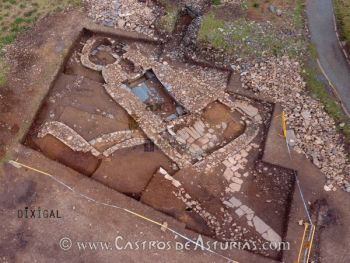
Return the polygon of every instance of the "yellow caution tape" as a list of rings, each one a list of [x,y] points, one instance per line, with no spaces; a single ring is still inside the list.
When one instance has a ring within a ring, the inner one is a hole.
[[[17,168],[21,168],[23,167],[41,174],[48,176],[69,189],[75,193],[78,194],[83,197],[90,201],[95,202],[95,203],[113,208],[121,209],[128,213],[138,217],[142,219],[157,225],[161,227],[162,228],[166,229],[188,241],[195,245],[199,245],[202,249],[206,251],[214,254],[226,260],[229,262],[236,263],[240,263],[236,261],[231,259],[208,248],[197,243],[191,239],[185,236],[173,229],[167,226],[167,224],[158,222],[147,217],[137,213],[128,209],[124,208],[118,206],[100,202],[85,195],[81,193],[77,192],[71,187],[67,185],[52,175],[48,173],[35,168],[13,160],[10,160],[9,163],[13,165],[13,166]]]
[[[284,111],[283,110],[281,117],[282,121],[282,125],[283,135],[286,139],[287,136],[287,132],[286,119]]]
[[[316,228],[315,225],[307,223],[305,223],[305,226],[303,235],[300,247],[297,261],[294,262],[297,263],[301,263],[301,258],[302,252],[305,252],[306,250],[306,260],[305,262],[305,257],[303,262],[305,263],[309,262],[309,260],[311,253],[314,237],[315,232]],[[306,241],[305,239],[307,234],[309,235],[308,239]],[[311,232],[311,237],[310,235]]]

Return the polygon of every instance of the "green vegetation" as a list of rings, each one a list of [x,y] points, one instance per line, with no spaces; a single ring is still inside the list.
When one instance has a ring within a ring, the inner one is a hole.
[[[180,10],[178,5],[171,0],[159,0],[159,2],[165,9],[165,15],[161,17],[158,24],[161,29],[169,33],[173,32],[173,31],[175,28],[177,20],[178,15]]]
[[[0,19],[1,23],[0,40],[0,86],[2,86],[6,80],[7,67],[4,66],[4,63],[2,58],[1,51],[3,47],[13,42],[18,34],[23,31],[30,27],[38,18],[42,17],[47,14],[60,8],[68,6],[76,6],[81,4],[81,0],[2,0],[0,3]]]
[[[212,4],[215,5],[220,5],[221,4],[221,0],[212,0]]]
[[[34,9],[30,10],[24,13],[23,15],[26,17],[30,17],[37,12],[37,9]]]
[[[241,18],[231,22],[226,22],[216,17],[213,12],[208,12],[203,18],[198,34],[198,40],[219,49],[223,49],[227,52],[232,53],[237,53],[249,57],[260,57],[268,55],[280,56],[287,54],[292,57],[298,57],[303,50],[305,45],[304,39],[278,32],[271,26],[262,26],[255,22]]]
[[[335,14],[340,33],[343,40],[350,44],[350,0],[335,0],[333,1],[334,5]]]
[[[314,96],[319,99],[324,106],[326,112],[333,118],[337,125],[338,130],[343,134],[347,142],[350,143],[350,119],[344,112],[341,106],[335,98],[335,97],[328,92],[323,82],[318,79],[317,76],[319,72],[315,65],[312,65],[310,62],[305,64],[304,68],[303,77],[307,84],[307,87]]]
[[[295,5],[293,17],[294,24],[296,28],[302,28],[303,24],[303,11],[304,9],[303,0],[296,0],[295,3]]]
[[[240,7],[242,10],[246,10],[250,7],[249,6],[248,0],[244,0],[240,1]]]
[[[208,13],[203,17],[200,28],[199,29],[198,36],[198,40],[204,42],[211,44],[214,47],[219,49],[222,48],[228,49],[227,43],[224,37],[223,32],[225,26],[225,22],[223,20],[217,19],[216,19],[214,14],[212,13]]]
[[[159,24],[160,28],[170,33],[175,29],[176,22],[179,11],[179,9],[175,6],[169,6],[171,7],[167,7],[166,14],[160,18]]]
[[[310,42],[308,46],[308,49],[309,53],[313,59],[317,59],[318,58],[318,54],[317,49],[315,44]]]
[[[6,64],[0,60],[0,86],[3,86],[6,82],[7,78],[7,74],[8,68]]]
[[[21,0],[3,0],[0,3],[0,15],[2,23],[2,29],[6,28],[7,30],[0,31],[0,49],[5,45],[9,44],[15,39],[17,34],[22,31],[29,27],[33,22],[42,16],[50,12],[55,10],[60,7],[64,7],[70,5],[76,5],[80,4],[80,0],[57,0],[53,1],[47,0],[31,0],[27,1]]]

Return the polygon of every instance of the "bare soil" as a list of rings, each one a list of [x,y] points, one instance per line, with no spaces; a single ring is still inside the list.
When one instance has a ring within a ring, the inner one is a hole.
[[[156,226],[117,209],[111,209],[86,200],[48,177],[23,169],[17,169],[6,163],[1,163],[0,205],[3,211],[0,216],[3,223],[0,227],[3,238],[0,254],[1,258],[10,262],[30,261],[34,257],[41,262],[110,262],[114,260],[151,262],[167,259],[171,262],[179,262],[190,258],[194,262],[227,262],[203,250],[179,251],[172,249],[168,251],[135,251],[125,250],[121,251],[82,253],[77,248],[67,252],[60,249],[58,243],[64,234],[74,240],[107,240],[113,242],[116,235],[122,235],[126,241],[133,240],[161,240],[173,242],[182,240],[177,239],[169,232],[164,233]],[[50,95],[46,96],[50,86],[61,66],[62,60],[67,54],[73,42],[86,22],[81,13],[71,12],[51,15],[43,19],[31,30],[21,36],[10,51],[12,59],[9,81],[6,88],[0,91],[4,99],[0,99],[1,113],[0,117],[1,125],[0,130],[3,152],[15,159],[42,170],[49,172],[72,187],[75,191],[83,193],[100,201],[124,207],[161,222],[168,222],[172,228],[194,239],[199,236],[195,233],[184,229],[182,224],[170,217],[121,194],[113,189],[106,187],[94,180],[47,158],[41,153],[19,144],[25,136],[27,130],[31,127],[26,143],[35,132],[37,125],[51,116],[48,107],[58,113],[63,113],[61,106],[54,107],[49,103]],[[61,220],[21,220],[16,218],[17,209],[22,209],[26,206],[41,207],[58,209],[63,216]],[[80,92],[80,96],[74,95],[77,105],[66,104],[92,114],[100,114],[92,110],[84,101],[96,102],[102,110],[98,95],[94,100],[82,96],[86,93],[93,96],[89,90]],[[270,262],[270,261],[239,250],[221,252],[234,259],[238,258],[242,261]],[[56,98],[57,105],[66,100],[64,96]],[[89,72],[83,81],[89,82],[92,78]],[[59,151],[60,145],[51,149]],[[60,114],[55,114],[54,118],[59,118]],[[62,73],[70,74],[65,69]],[[45,236],[41,233],[51,233]],[[100,83],[95,79],[94,83]]]
[[[212,237],[213,233],[197,214],[187,208],[173,196],[171,186],[154,174],[159,166],[163,167],[182,183],[191,196],[203,202],[203,207],[214,214],[220,214],[221,196],[227,184],[220,175],[219,169],[207,174],[200,174],[185,169],[175,173],[168,158],[156,148],[154,152],[145,152],[143,146],[117,151],[109,158],[101,161],[91,156],[75,155],[53,138],[45,137],[41,142],[36,142],[42,152],[48,157],[87,175],[93,173],[92,178],[81,178],[72,170],[46,159],[39,153],[32,151],[24,152],[25,147],[20,148],[21,157],[34,166],[56,171],[61,171],[65,178],[78,188],[84,182],[82,188],[108,199],[118,191],[134,197],[151,206],[184,222],[188,228]],[[33,146],[38,128],[46,120],[58,120],[74,126],[87,139],[93,138],[97,134],[118,129],[122,130],[130,127],[131,119],[121,107],[112,101],[104,91],[100,74],[85,69],[72,60],[70,55],[67,63],[44,102],[31,128],[25,143],[29,146]],[[267,223],[276,227],[279,234],[284,235],[286,226],[291,192],[290,181],[290,171],[259,163],[267,127],[263,125],[256,141],[260,146],[249,158],[248,172],[256,171],[255,176],[249,177],[240,196],[250,207],[254,208]],[[83,238],[96,237],[88,228],[81,228],[82,223],[88,225],[91,221],[97,230],[107,233],[120,227],[126,232],[133,234],[140,221],[124,218],[120,221],[117,214],[90,204],[80,204],[81,200],[76,196],[72,196],[59,188],[55,194],[51,204],[67,209],[67,204],[79,203],[80,210],[74,211],[69,207],[67,222],[58,225],[60,231],[52,231],[56,238],[62,231],[62,226],[73,229],[77,227],[80,235],[90,233]],[[56,34],[46,32],[46,25],[58,32],[65,20],[65,16],[58,16],[45,21],[35,29],[35,39],[31,42],[33,33],[22,39],[23,43],[40,54],[40,59],[56,60],[63,45],[59,37],[53,40]],[[25,102],[33,95],[35,86],[28,85],[27,89],[16,88],[14,93],[8,91],[8,100],[2,104],[5,114],[0,117],[6,124],[1,131],[1,140],[8,142],[7,138],[13,138],[22,128],[20,115],[30,114],[23,110]],[[32,71],[26,74],[26,70],[31,70],[33,61],[22,59],[14,69],[13,88],[18,71],[22,70],[23,84],[35,82]],[[206,117],[215,123],[221,120],[236,120],[237,116],[227,115],[223,109],[215,106],[213,112],[208,111]],[[40,191],[41,199],[36,204],[46,204],[43,200],[48,190],[54,188],[52,182],[36,180],[41,186]],[[35,183],[28,183],[24,187],[23,199],[30,204],[35,187]],[[242,127],[233,122],[225,135],[229,138],[240,133]],[[256,103],[260,111],[265,113],[265,123],[271,116],[271,107]],[[37,244],[29,237],[20,238],[18,250],[25,250],[27,240],[31,240],[31,246]],[[79,16],[76,21],[70,21],[70,27],[64,28],[63,33],[68,35],[79,22]],[[257,262],[255,255],[239,257],[242,262]],[[129,252],[124,257],[142,260],[144,254],[133,256]],[[26,56],[19,51],[19,59],[34,57],[31,53]],[[6,169],[13,174],[21,173],[21,170]],[[97,181],[101,182],[117,191],[102,187]],[[225,231],[232,231],[232,225],[225,225]],[[27,226],[15,230],[20,235]],[[43,233],[37,228],[27,233]],[[76,45],[77,55],[81,47],[79,40]],[[94,259],[88,259],[102,262],[98,256],[94,254]],[[271,217],[271,211],[277,211],[276,217]],[[40,99],[44,98],[43,94],[34,94]],[[44,69],[48,65],[44,63],[39,66]],[[146,226],[141,229],[146,232],[150,229]],[[237,221],[241,226],[246,223],[242,221]],[[280,255],[270,254],[275,259]],[[38,224],[28,223],[35,228]],[[77,89],[77,83],[84,83]],[[79,171],[83,166],[87,171]],[[57,53],[51,52],[54,46]],[[147,211],[148,207],[139,205]],[[21,192],[20,186],[15,192]],[[255,238],[247,234],[246,238]],[[39,244],[41,250],[45,245]],[[49,255],[58,251],[50,251]],[[102,218],[106,225],[101,224]],[[267,261],[261,257],[261,262]],[[28,258],[30,249],[26,253]],[[18,107],[13,106],[18,102]],[[157,232],[152,228],[152,233]],[[46,230],[51,228],[46,226]]]
[[[157,147],[151,152],[145,151],[145,145],[130,148],[117,151],[108,158],[96,158],[92,154],[75,152],[58,140],[51,136],[46,136],[38,139],[37,134],[42,124],[49,121],[58,121],[63,123],[74,130],[86,140],[89,141],[102,135],[114,132],[127,130],[131,128],[138,129],[133,120],[121,106],[114,102],[106,92],[101,81],[101,73],[86,68],[81,65],[79,55],[85,42],[92,37],[104,39],[97,35],[85,30],[74,46],[64,67],[64,73],[60,73],[58,77],[40,109],[27,137],[25,144],[40,151],[48,157],[89,176],[118,191],[138,198],[139,193],[145,188],[153,175],[160,166],[172,172],[172,163]],[[112,60],[97,52],[95,59],[101,59],[108,63],[112,63]],[[107,43],[101,42],[96,47],[96,51],[101,45]],[[100,148],[105,148],[109,145],[99,145]]]
[[[226,4],[228,5],[220,6],[213,8],[213,12],[214,12],[216,18],[227,21],[232,21],[236,19],[244,16],[244,12],[239,5],[235,4]]]
[[[244,181],[241,191],[233,195],[246,205],[255,211],[264,222],[269,225],[283,238],[286,234],[289,218],[290,205],[294,189],[294,180],[293,171],[268,164],[261,161],[262,151],[264,147],[266,134],[272,111],[271,105],[257,101],[254,105],[262,115],[265,124],[261,125],[259,134],[253,142],[260,146],[254,149],[249,152],[248,161],[245,171],[241,171],[242,174],[248,172],[249,176],[243,179]],[[159,175],[155,175],[151,180],[149,184],[142,194],[141,201],[159,210],[176,218],[180,221],[186,224],[187,228],[221,241],[227,239],[231,238],[230,234],[236,231],[236,226],[229,223],[224,223],[222,231],[223,235],[218,237],[202,218],[196,213],[184,205],[172,194],[179,190],[175,188],[170,183]],[[225,169],[225,165],[221,165],[209,172],[201,173],[189,168],[182,169],[173,175],[176,180],[180,181],[187,193],[195,200],[200,202],[202,209],[216,216],[218,221],[223,222],[226,220],[221,209],[222,205],[222,200],[227,200],[231,198],[231,193],[225,193],[228,183],[222,174]],[[221,103],[214,103],[207,108],[203,114],[210,121],[214,124],[234,119],[236,124],[234,131],[241,131],[242,126],[238,125],[240,118],[240,114],[236,114],[236,120],[226,109]],[[278,260],[283,255],[279,252],[270,250],[268,251],[252,251]],[[255,234],[247,231],[239,240],[256,240],[260,237]],[[247,221],[243,218],[236,217],[233,222],[239,226],[248,229]],[[234,211],[229,209],[230,213],[234,214]]]
[[[121,150],[114,153],[113,155],[106,159],[102,160],[101,164],[92,177],[93,178],[114,189],[120,192],[137,197],[147,186],[152,177],[160,167],[167,169],[170,173],[174,173],[172,167],[172,163],[168,157],[166,156],[156,147],[153,152],[146,152],[143,145],[135,147]]]
[[[100,162],[96,157],[89,153],[76,152],[72,150],[67,146],[63,143],[51,135],[48,135],[40,139],[36,137],[29,139],[28,144],[33,148],[41,152],[48,157],[53,160],[60,162],[65,165],[85,175],[90,176],[95,172]]]
[[[238,137],[244,132],[245,128],[245,124],[241,121],[241,117],[242,117],[240,113],[236,111],[232,113],[227,107],[220,103],[214,102],[204,109],[202,116],[204,120],[208,122],[210,125],[214,126],[219,125],[223,123],[227,123],[227,127],[222,135],[222,140],[228,142]]]

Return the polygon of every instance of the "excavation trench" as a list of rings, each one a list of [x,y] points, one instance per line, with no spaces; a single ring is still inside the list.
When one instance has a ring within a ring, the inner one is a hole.
[[[162,58],[157,61],[147,59],[147,57],[159,58],[162,48],[165,53],[175,48],[190,43],[196,18],[185,10],[178,18],[173,41],[165,45],[131,39],[115,35],[108,35],[84,30],[72,48],[63,67],[38,113],[23,144],[40,152],[46,156],[117,191],[134,198],[185,223],[188,228],[221,241],[231,238],[236,229],[242,232],[240,237],[259,240],[259,235],[252,230],[247,232],[243,230],[251,227],[243,217],[237,217],[237,228],[226,222],[227,215],[236,216],[235,210],[223,206],[223,198],[227,198],[227,183],[222,174],[226,167],[222,164],[216,164],[207,172],[196,170],[197,164],[220,157],[222,149],[237,141],[244,146],[247,131],[252,122],[244,111],[231,108],[215,97],[217,92],[211,95],[213,99],[208,99],[206,94],[216,83],[213,79],[209,85],[199,79],[211,71],[212,76],[229,76],[228,71],[192,64],[183,64],[177,61],[164,62]],[[249,192],[249,197],[236,193],[239,198],[257,212],[266,223],[272,225],[281,236],[285,233],[285,222],[289,210],[285,208],[293,188],[289,171],[266,165],[252,170],[259,158],[259,148],[264,143],[265,129],[263,123],[255,128],[260,131],[251,143],[249,156],[244,148],[240,154],[242,175],[238,182],[245,181],[241,188],[242,192]],[[217,217],[217,221],[222,225],[223,233],[215,231],[208,220],[193,207],[185,203],[175,195],[179,190],[169,178],[182,183],[183,189],[207,211]],[[242,98],[237,96],[230,103],[253,104],[247,107],[247,111],[260,112],[263,120],[271,117],[271,111],[260,102]],[[266,212],[272,209],[278,212],[279,217],[270,220]],[[272,252],[269,257],[280,258],[280,252]],[[288,182],[283,188],[279,173],[283,174],[284,182]],[[272,201],[261,204],[261,197]],[[253,176],[256,171],[260,181]],[[137,109],[131,114],[133,106]],[[243,174],[252,174],[245,178]],[[169,176],[164,176],[164,170]],[[188,91],[188,95],[181,94]],[[222,159],[225,163],[229,159]]]

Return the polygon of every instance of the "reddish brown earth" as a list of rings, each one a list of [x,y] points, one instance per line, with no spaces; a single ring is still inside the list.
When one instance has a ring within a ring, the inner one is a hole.
[[[46,156],[53,160],[57,161],[73,169],[78,171],[83,174],[90,176],[95,172],[99,165],[99,160],[90,153],[84,153],[76,152],[71,149],[63,143],[51,135],[48,135],[40,139],[34,138],[27,144],[41,152]]]
[[[124,207],[160,222],[166,222],[174,229],[192,238],[198,238],[196,233],[185,229],[185,225],[172,217],[177,218],[186,223],[187,227],[210,236],[212,234],[199,218],[184,207],[182,202],[169,198],[170,186],[153,174],[156,166],[160,163],[166,167],[170,163],[156,150],[146,164],[144,154],[141,149],[134,149],[135,153],[133,157],[117,153],[128,162],[132,162],[138,154],[141,162],[134,166],[142,179],[137,185],[130,185],[143,193],[140,202],[126,196],[53,160],[46,158],[43,154],[22,145],[25,135],[30,128],[36,116],[39,116],[33,127],[49,116],[50,105],[45,104],[41,106],[56,75],[63,66],[63,58],[70,54],[70,49],[83,26],[92,25],[78,12],[54,14],[45,18],[31,30],[21,35],[13,47],[9,50],[11,71],[8,84],[0,89],[0,158],[6,155],[6,159],[1,159],[0,176],[0,230],[0,257],[2,262],[29,262],[35,260],[39,262],[111,262],[115,261],[130,262],[228,262],[222,258],[201,250],[179,251],[172,249],[164,251],[153,249],[143,251],[139,250],[103,251],[80,251],[75,245],[70,251],[63,251],[58,244],[61,237],[68,237],[74,241],[83,240],[114,242],[116,236],[121,235],[127,241],[145,240],[182,241],[168,231],[161,231],[160,227],[117,209],[98,204],[84,198],[76,192],[82,193],[101,202]],[[291,168],[298,168],[305,191],[307,200],[313,203],[322,198],[326,199],[331,212],[326,212],[330,217],[334,214],[336,219],[322,225],[322,230],[318,234],[320,240],[318,256],[325,262],[348,263],[349,256],[346,245],[349,241],[349,232],[348,223],[350,219],[347,207],[349,197],[342,192],[324,193],[322,189],[323,184],[319,179],[325,177],[302,156],[295,156],[296,163],[289,163],[284,143],[278,135],[279,129],[274,126],[273,134],[264,150],[264,160]],[[261,172],[257,178],[252,179],[243,191],[246,199],[254,209],[261,211],[272,209],[279,211],[278,217],[271,217],[263,213],[264,220],[270,224],[277,225],[283,233],[282,225],[287,220],[283,216],[287,207],[281,200],[286,199],[286,191],[284,181],[288,179],[284,169],[279,168],[270,175],[269,171],[277,167],[263,163],[269,169]],[[216,211],[217,198],[224,186],[216,175],[198,176],[187,170],[173,175],[178,179],[182,179],[188,190],[195,197],[206,201],[207,208]],[[298,226],[297,221],[306,217],[297,192],[295,192],[286,238],[291,242],[291,250],[282,255],[286,263],[295,260],[303,227]],[[17,218],[17,211],[27,206],[58,209],[63,218],[46,220],[25,220]],[[56,141],[49,138],[47,155],[54,159],[62,158],[75,164],[80,164],[81,156],[75,156]],[[240,262],[256,262],[263,263],[277,261],[240,250],[220,251],[220,253]],[[7,163],[7,159],[14,159],[52,174],[74,189],[75,193],[48,177],[26,169],[17,169]],[[74,65],[65,68],[64,73],[83,75],[95,82],[84,79],[92,87],[97,87],[101,81],[101,77]],[[104,95],[97,95],[92,92],[89,98],[77,94],[81,102],[77,107],[93,116],[97,112],[89,112],[89,107],[83,107],[90,103],[97,103],[98,107],[104,108],[105,100],[99,101]],[[262,152],[255,152],[251,159],[251,167],[259,169],[262,164],[254,161]],[[133,184],[136,180],[123,176],[123,182],[106,182],[114,185],[128,183]],[[256,194],[275,201],[258,206],[259,198]],[[116,111],[126,122],[119,122],[120,128],[125,127],[128,119],[121,111]],[[160,213],[141,202],[148,203],[165,213]],[[88,160],[90,172],[94,167],[94,160]],[[58,107],[55,117],[61,116],[64,111]],[[127,167],[121,167],[119,178],[126,172]],[[119,165],[117,161],[110,169],[118,169]],[[40,109],[44,109],[45,114],[40,118]],[[258,142],[263,145],[263,139]]]
[[[224,132],[222,136],[222,140],[228,141],[228,142],[236,138],[244,132],[245,126],[244,124],[240,123],[240,119],[241,115],[237,112],[231,112],[227,107],[220,103],[214,102],[204,109],[202,116],[209,124],[214,126],[222,123],[223,122],[227,123],[227,127]]]
[[[48,157],[89,176],[106,185],[118,191],[138,198],[139,195],[146,186],[158,168],[161,166],[172,172],[172,163],[157,147],[151,152],[144,151],[146,146],[142,145],[117,151],[107,158],[100,157],[98,158],[89,153],[74,152],[58,140],[51,136],[46,136],[38,139],[38,132],[42,124],[51,121],[58,121],[64,123],[88,141],[95,139],[104,134],[131,129],[134,121],[121,106],[114,102],[105,90],[102,83],[97,82],[101,73],[90,70],[82,66],[78,55],[89,36],[99,38],[85,30],[80,39],[76,41],[64,68],[64,73],[60,73],[37,115],[26,139],[26,144],[40,151]],[[97,146],[106,149],[114,144]]]
[[[146,152],[143,145],[135,147],[121,150],[116,152],[111,156],[103,160],[98,168],[91,178],[93,178],[118,191],[126,194],[138,196],[146,187],[154,174],[160,166],[171,172],[172,168],[170,159],[156,147],[155,148],[154,152]]]
[[[294,180],[292,171],[287,169],[261,162],[260,160],[264,146],[267,127],[261,125],[259,134],[253,142],[257,144],[261,147],[251,151],[248,157],[247,169],[241,173],[248,172],[255,175],[245,178],[240,192],[233,195],[254,210],[268,225],[272,226],[277,233],[283,237],[286,235],[289,211],[293,190]],[[217,217],[218,221],[225,222],[222,212],[221,214],[222,200],[230,199],[229,195],[225,195],[225,189],[228,185],[222,174],[225,169],[225,165],[222,165],[208,173],[200,173],[190,168],[183,169],[173,175],[174,178],[180,182],[188,194],[195,200],[200,200],[201,207]],[[166,180],[157,174],[152,179],[150,183],[142,195],[141,201],[165,213],[173,216],[179,220],[185,223],[188,228],[217,239],[221,240],[221,238],[214,235],[213,230],[209,228],[200,216],[190,209],[186,208],[173,193],[179,191]],[[221,123],[223,120],[228,122],[234,120],[233,124],[236,124],[236,133],[239,119],[239,114],[232,116],[221,103],[215,103],[206,109],[203,114],[207,120],[214,124]],[[263,118],[269,120],[271,117],[271,108],[268,104],[258,103],[255,104],[263,114]],[[227,235],[235,229],[229,224],[223,224],[223,231]],[[244,218],[235,218],[235,222],[242,226],[248,227]],[[252,233],[243,235],[242,240],[258,238]],[[270,250],[266,255],[276,258],[280,257],[281,255]],[[238,132],[242,127],[238,125]],[[167,200],[165,203],[161,200]]]
[[[28,111],[26,115],[36,116],[28,134],[27,145],[31,145],[35,148],[39,147],[42,152],[52,159],[90,175],[96,167],[97,159],[89,155],[77,155],[52,138],[36,139],[35,136],[41,124],[49,120],[58,120],[74,127],[87,140],[94,138],[99,134],[120,130],[130,127],[130,119],[125,112],[106,95],[96,75],[82,70],[76,65],[71,66],[68,61],[69,67],[62,67],[65,73],[60,74],[52,89],[47,96],[42,96],[48,91],[47,81],[41,82],[42,93],[36,96],[44,100],[42,106],[38,105],[32,111]],[[163,167],[173,174],[169,160],[157,148],[153,153],[145,152],[142,146],[117,152],[108,159],[103,160],[92,177],[106,185],[119,191],[139,198],[140,194],[148,192],[153,194],[148,198],[153,199],[152,195],[166,196],[163,200],[162,206],[174,202],[165,188],[155,189],[158,191],[150,191],[153,176],[159,166]],[[218,182],[214,174],[198,181],[199,177],[189,171],[182,171],[182,175],[189,173],[187,177],[182,179],[185,183],[190,177],[198,178],[188,183],[203,184],[206,189],[193,189],[187,186],[188,190],[194,197],[204,201],[205,207],[214,212],[219,208],[217,201],[220,201],[212,195],[222,190],[223,185]],[[200,217],[182,206],[180,209],[175,205],[179,212],[172,210],[164,211],[187,223],[187,227],[196,230],[209,236],[213,234]],[[241,127],[237,123],[236,116],[228,116],[222,107],[217,105],[205,113],[206,118],[214,123],[224,120],[231,122],[230,118],[234,118],[229,129],[228,137],[236,136],[241,131]],[[28,155],[31,155],[29,164],[40,169],[44,168],[42,156],[29,150]],[[111,113],[118,122],[110,121],[107,115]],[[80,81],[84,84],[76,89],[75,83]],[[85,78],[74,76],[82,71]],[[95,181],[92,181],[98,188],[103,186]],[[68,48],[66,53],[74,55]],[[67,173],[75,173],[71,170],[67,169]],[[52,59],[43,56],[43,59]],[[44,73],[37,72],[38,76]],[[242,250],[237,252],[245,254]],[[45,50],[46,46],[39,49]],[[88,192],[93,191],[89,187]],[[21,151],[26,148],[20,147]],[[231,130],[236,134],[231,134]],[[65,165],[61,169],[66,169]],[[27,78],[26,82],[31,81]],[[97,113],[96,108],[100,109]]]

